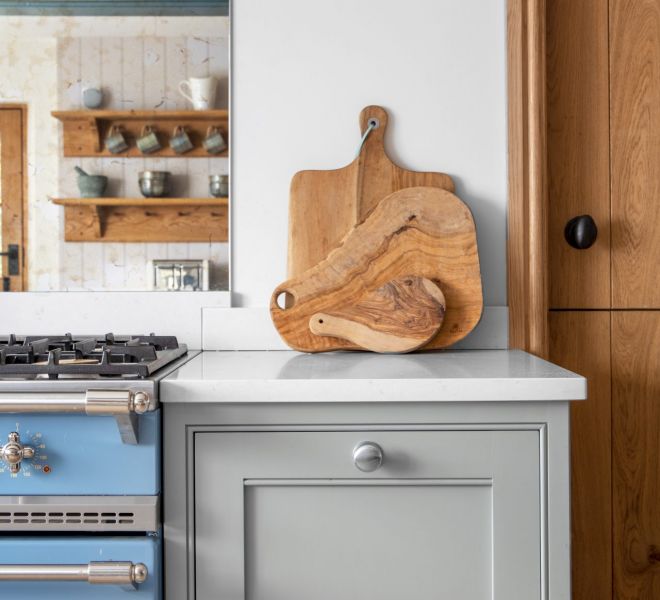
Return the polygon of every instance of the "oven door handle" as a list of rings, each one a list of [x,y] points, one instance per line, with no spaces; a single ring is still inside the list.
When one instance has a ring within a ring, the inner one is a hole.
[[[110,416],[115,417],[123,444],[138,444],[138,415],[143,414],[155,408],[148,393],[144,391],[116,390],[95,390],[91,389],[84,394],[62,396],[58,394],[25,394],[6,399],[0,395],[0,413],[71,413],[84,414],[92,416]]]
[[[87,564],[73,565],[39,564],[26,564],[0,565],[0,582],[6,581],[23,582],[86,582],[90,584],[100,584],[121,586],[130,590],[136,589],[137,585],[144,583],[148,576],[148,569],[143,563],[121,562],[117,561],[99,562],[92,562]]]

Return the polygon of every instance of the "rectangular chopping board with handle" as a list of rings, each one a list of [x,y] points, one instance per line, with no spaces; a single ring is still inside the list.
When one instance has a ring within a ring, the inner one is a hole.
[[[339,247],[352,230],[366,219],[381,201],[394,192],[415,187],[429,187],[454,192],[454,183],[449,175],[437,172],[418,172],[402,168],[390,160],[385,151],[384,140],[388,122],[387,112],[381,106],[368,106],[361,111],[359,122],[364,141],[355,160],[345,167],[333,170],[309,170],[298,172],[292,179],[289,212],[288,280],[302,281],[305,272],[325,260],[331,252]],[[465,293],[450,295],[446,309],[449,319],[445,318],[440,330],[421,345],[422,349],[433,349],[445,347],[463,338],[480,320],[483,304],[475,234],[474,241],[474,255],[478,285],[474,277],[474,269],[463,286],[459,280],[455,285],[465,288]],[[349,342],[330,338],[322,341],[317,334],[313,339],[320,346],[316,351],[329,349],[333,342],[343,348],[357,347]],[[438,214],[438,219],[451,218],[451,215]],[[420,275],[409,271],[406,275]],[[280,328],[274,315],[276,326]]]
[[[292,180],[290,193],[289,218],[288,278],[298,277],[306,270],[326,258],[330,252],[335,249],[354,226],[362,222],[380,201],[390,194],[404,188],[420,186],[437,187],[453,192],[455,187],[450,176],[442,173],[412,171],[398,166],[387,156],[384,145],[384,139],[388,123],[388,114],[381,106],[367,106],[360,113],[359,122],[362,135],[369,131],[357,157],[347,166],[333,170],[307,170],[296,173]]]

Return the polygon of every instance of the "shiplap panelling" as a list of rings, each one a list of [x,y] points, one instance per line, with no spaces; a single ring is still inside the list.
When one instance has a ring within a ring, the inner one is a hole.
[[[187,108],[187,102],[178,92],[179,82],[186,77],[212,75],[227,78],[227,38],[148,36],[128,37],[82,37],[58,39],[58,74],[59,108],[63,110],[81,108],[81,90],[88,85],[101,86],[106,96],[106,107],[112,109]],[[228,244],[218,244],[76,243],[62,242],[60,256],[60,288],[67,290],[143,290],[147,287],[146,264],[149,259],[164,258],[208,258],[212,264],[211,283],[215,289],[227,289]],[[173,172],[174,196],[208,196],[208,174],[228,172],[227,158],[174,159],[150,158],[129,159],[121,158],[78,159],[62,158],[60,162],[60,195],[77,195],[74,166],[79,165],[88,172],[107,175],[110,179],[109,193],[120,196],[139,197],[138,172],[146,169],[167,170]],[[222,96],[217,106],[227,107],[227,98]],[[211,71],[212,63],[220,68]]]
[[[102,87],[106,97],[105,107],[112,109],[181,109],[187,107],[187,102],[178,92],[178,82],[187,77],[213,75],[226,79],[228,68],[228,42],[226,37],[205,37],[193,35],[178,37],[141,35],[126,37],[78,37],[58,38],[58,71],[59,109],[81,109],[81,89],[89,85]],[[147,287],[146,264],[149,259],[166,258],[208,258],[211,262],[211,284],[216,289],[227,289],[228,257],[228,244],[179,243],[159,244],[135,243],[62,243],[60,247],[60,288],[64,290],[143,290]],[[109,194],[139,198],[138,172],[145,169],[166,170],[173,172],[174,196],[208,196],[208,174],[228,172],[228,160],[223,158],[170,159],[156,158],[119,158],[79,159],[61,158],[60,163],[59,195],[77,195],[74,166],[79,165],[90,173],[105,174],[110,178]],[[226,107],[228,103],[227,95],[221,95],[217,106]]]

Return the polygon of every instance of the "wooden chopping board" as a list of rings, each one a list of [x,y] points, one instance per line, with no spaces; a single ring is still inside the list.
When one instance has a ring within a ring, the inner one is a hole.
[[[404,276],[389,282],[374,290],[369,290],[352,305],[333,309],[332,313],[318,312],[311,316],[308,326],[314,335],[341,338],[363,349],[381,353],[401,353],[414,351],[432,339],[439,331],[444,319],[446,308],[444,295],[438,286],[429,279],[415,276]]]
[[[340,315],[347,310],[353,313],[365,294],[399,278],[413,275],[428,279],[438,286],[447,301],[442,327],[427,347],[442,348],[459,341],[475,327],[481,317],[483,302],[475,225],[469,209],[461,200],[449,191],[434,187],[413,187],[392,193],[379,202],[363,223],[354,227],[339,246],[324,259],[298,277],[292,278],[277,287],[272,296],[270,307],[273,322],[286,343],[296,350],[310,352],[361,348],[348,340],[336,337],[316,335],[310,330],[310,319],[319,313]]]
[[[380,106],[368,106],[360,112],[359,122],[361,135],[366,131],[370,122],[378,123],[376,128],[370,131],[358,157],[345,167],[334,170],[309,170],[298,172],[292,179],[290,194],[289,217],[288,278],[295,278],[327,257],[342,241],[347,234],[356,224],[361,223],[380,201],[390,194],[404,188],[420,186],[437,187],[454,192],[454,183],[448,175],[441,173],[411,171],[394,164],[385,152],[384,139],[388,123],[388,113]]]

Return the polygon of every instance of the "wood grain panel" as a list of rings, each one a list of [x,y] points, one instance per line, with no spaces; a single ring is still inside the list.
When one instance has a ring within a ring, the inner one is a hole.
[[[616,600],[657,600],[660,596],[660,385],[660,311],[622,311],[612,313],[612,351],[613,459],[614,590]]]
[[[660,262],[660,237],[657,233],[660,215],[660,2],[656,0],[611,0],[610,22],[611,48],[611,137],[612,171],[612,306],[622,308],[660,308],[660,287],[658,283],[658,266]]]
[[[584,402],[576,402],[571,404],[572,578],[572,600],[605,600],[611,597],[612,582],[611,499],[611,405],[610,382],[610,316],[608,311],[563,311],[550,313],[550,360],[566,368],[584,375],[588,380],[588,399]]]
[[[548,307],[546,171],[545,0],[509,0],[507,24],[508,122],[508,179],[509,183],[507,259],[509,320],[509,347],[525,350],[542,357],[548,356]]]
[[[19,109],[0,109],[0,209],[1,241],[0,250],[6,251],[9,244],[17,244],[19,247],[21,266],[19,275],[10,276],[10,291],[22,291],[24,287],[24,268],[23,259],[25,254],[24,235],[24,168],[25,156],[23,122],[23,111]],[[0,275],[8,276],[8,261],[7,257],[2,257],[2,267]]]
[[[547,116],[549,293],[551,308],[610,308],[610,245],[609,138],[608,13],[608,0],[590,0],[586,2],[571,0],[555,0],[547,3]],[[590,213],[599,229],[596,243],[587,250],[575,250],[564,239],[564,227],[572,217]]]

